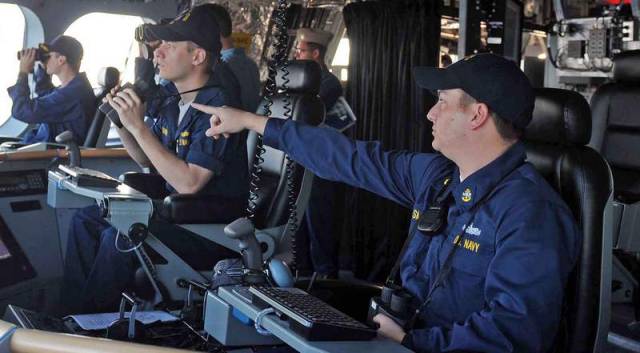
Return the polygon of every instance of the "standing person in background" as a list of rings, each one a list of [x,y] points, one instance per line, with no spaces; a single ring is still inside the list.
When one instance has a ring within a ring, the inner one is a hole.
[[[223,6],[215,4],[205,4],[200,6],[207,8],[215,18],[220,30],[220,40],[222,44],[221,57],[222,61],[226,63],[238,81],[240,90],[241,106],[244,111],[255,112],[259,104],[261,87],[258,68],[255,62],[247,56],[244,49],[234,47],[233,41],[231,37],[232,31],[232,20],[227,10]]]
[[[298,234],[299,239],[305,236],[309,239],[311,263],[314,269],[321,277],[337,278],[339,268],[338,259],[338,241],[335,235],[336,224],[334,215],[334,211],[337,206],[337,183],[315,176],[308,206]],[[295,59],[300,60],[311,60],[317,62],[322,67],[320,90],[319,95],[325,106],[325,112],[330,112],[343,92],[342,87],[337,77],[330,72],[325,62],[325,58],[328,46],[334,34],[322,30],[307,28],[301,28],[296,33],[297,45],[295,49]]]

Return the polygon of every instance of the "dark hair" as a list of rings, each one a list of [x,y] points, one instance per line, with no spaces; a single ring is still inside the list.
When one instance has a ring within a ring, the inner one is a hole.
[[[232,21],[229,13],[226,8],[220,5],[216,4],[208,3],[199,6],[205,7],[209,10],[217,23],[222,37],[227,38],[231,36],[232,30]]]
[[[522,135],[524,131],[518,127],[514,126],[512,122],[502,118],[495,112],[488,107],[490,115],[493,121],[497,131],[500,136],[505,140],[515,140],[519,139]],[[460,104],[465,107],[478,101],[467,93],[463,91],[463,95],[460,99]]]
[[[187,41],[187,50],[188,52],[192,52],[196,49],[203,49],[205,53],[205,64],[204,62],[206,72],[209,73],[213,72],[213,68],[217,61],[215,59],[211,52],[199,46],[195,43],[191,41]]]
[[[495,112],[491,111],[491,117],[498,132],[501,137],[506,140],[516,140],[520,138],[523,134],[523,130],[514,126],[512,122],[504,119],[498,116]]]
[[[63,54],[60,55],[65,56],[66,60],[68,64],[71,68],[73,70],[76,72],[79,72],[81,65],[81,60],[83,59],[74,60],[70,60],[68,59],[70,58]]]
[[[308,47],[312,50],[318,50],[319,52],[319,56],[322,61],[324,61],[327,49],[326,47],[317,43],[307,42]]]

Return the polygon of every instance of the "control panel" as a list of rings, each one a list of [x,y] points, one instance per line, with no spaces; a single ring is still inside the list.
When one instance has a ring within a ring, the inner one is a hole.
[[[23,195],[46,194],[47,192],[47,184],[46,171],[42,169],[36,169],[34,170],[30,170],[10,171],[0,172],[0,197]]]

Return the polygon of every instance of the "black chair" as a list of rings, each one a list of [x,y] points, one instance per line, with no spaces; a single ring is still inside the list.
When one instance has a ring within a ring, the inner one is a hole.
[[[617,230],[613,238],[614,256],[614,270],[612,304],[615,319],[612,323],[612,331],[620,336],[622,340],[635,337],[633,344],[638,345],[640,313],[640,264],[637,257],[640,253],[640,117],[638,113],[640,109],[640,50],[623,52],[613,58],[613,81],[600,87],[594,94],[591,101],[593,112],[593,125],[594,129],[590,143],[592,147],[601,152],[611,166],[614,180],[613,222]],[[628,330],[632,321],[635,328]]]
[[[110,122],[106,118],[105,114],[98,110],[97,107],[101,104],[102,100],[112,88],[118,84],[120,79],[120,72],[115,67],[103,67],[98,74],[98,82],[100,86],[100,90],[96,93],[96,110],[82,147],[104,147],[110,126]]]
[[[594,94],[591,100],[591,104],[593,112],[593,131],[589,145],[600,152],[611,166],[615,183],[615,195],[616,199],[628,204],[640,201],[640,116],[637,112],[640,112],[640,50],[621,53],[613,58],[613,68],[614,78],[613,82],[601,86]]]
[[[600,351],[606,342],[610,318],[611,239],[613,231],[605,216],[610,215],[613,186],[610,169],[601,155],[587,145],[591,132],[591,119],[589,107],[585,99],[578,93],[559,89],[544,88],[536,90],[536,101],[532,120],[525,132],[524,141],[527,148],[527,158],[558,192],[570,208],[583,233],[582,251],[575,269],[570,276],[565,295],[565,307],[560,329],[554,345],[554,352],[580,353]]]
[[[314,175],[300,167],[295,167],[291,177],[287,176],[285,153],[265,146],[258,193],[255,223],[258,230],[256,235],[262,246],[264,258],[268,258],[277,254],[291,258],[290,247],[291,236],[287,230],[288,217],[290,212],[288,185],[293,185],[295,204],[298,216],[297,223],[301,223]],[[247,200],[221,200],[220,197],[207,195],[173,194],[164,198],[163,202],[158,204],[154,213],[162,222],[173,225],[172,231],[179,227],[181,232],[186,232],[213,242],[237,253],[237,240],[231,239],[225,236],[223,230],[226,225],[235,219],[246,215]],[[278,70],[276,82],[279,92],[274,98],[270,109],[273,117],[284,117],[286,102],[291,110],[291,119],[317,125],[323,121],[325,112],[323,103],[318,96],[321,73],[319,65],[311,61],[295,61],[288,64],[288,78],[285,82],[283,70]],[[185,290],[175,286],[177,278],[201,280],[209,277],[214,264],[180,255],[152,234],[146,242],[154,257],[160,281],[166,285],[174,300],[182,299]],[[156,174],[126,173],[123,177],[124,182],[135,188],[139,187],[148,192],[143,185],[162,184],[161,178]],[[247,140],[248,150],[254,153],[256,140],[255,135]],[[262,113],[265,108],[261,105],[257,112]]]

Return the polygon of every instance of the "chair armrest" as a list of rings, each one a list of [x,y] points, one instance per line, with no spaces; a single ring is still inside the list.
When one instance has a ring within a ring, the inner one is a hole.
[[[128,172],[120,175],[120,180],[125,184],[145,194],[153,199],[162,199],[167,195],[166,182],[159,174],[155,174],[135,172]]]
[[[190,194],[173,194],[166,197],[157,215],[166,220],[172,223],[179,224],[200,224],[229,223],[240,217],[245,216],[247,204],[247,198],[234,198],[212,195]]]

